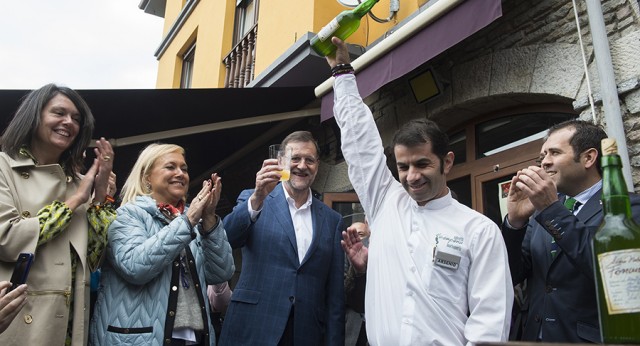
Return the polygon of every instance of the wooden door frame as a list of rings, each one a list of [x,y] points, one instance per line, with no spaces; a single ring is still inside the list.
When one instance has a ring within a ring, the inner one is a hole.
[[[333,202],[347,202],[360,203],[359,198],[355,192],[327,192],[323,194],[323,202],[329,206],[329,207],[333,208]]]
[[[536,160],[539,156],[539,152],[544,139],[539,139],[502,152],[470,162],[456,165],[452,168],[447,177],[447,181],[469,176],[472,184],[471,189],[472,208],[482,213],[484,210],[482,199],[482,182],[488,181],[507,174],[514,174],[520,169],[536,164]]]

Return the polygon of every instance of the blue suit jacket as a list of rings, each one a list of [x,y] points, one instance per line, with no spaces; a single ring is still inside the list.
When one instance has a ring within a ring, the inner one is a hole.
[[[528,304],[527,320],[523,332],[522,339],[532,341],[537,339],[541,327],[543,341],[579,343],[589,342],[600,343],[600,336],[592,250],[592,237],[604,218],[600,199],[602,194],[599,190],[580,210],[575,216],[562,205],[565,196],[542,211],[533,215],[526,230],[512,230],[503,222],[503,234],[507,247],[512,278],[515,285],[527,278]],[[640,196],[631,193],[632,212],[636,221],[640,221]],[[551,259],[551,236],[556,238],[558,249],[557,255]]]
[[[283,333],[292,307],[294,306],[294,335],[295,345],[344,345],[344,290],[343,277],[344,255],[340,242],[343,228],[341,215],[315,198],[311,205],[313,224],[313,238],[309,249],[301,264],[298,257],[295,233],[287,202],[284,195],[283,186],[279,183],[264,201],[262,210],[255,222],[251,221],[247,204],[253,190],[244,190],[238,198],[236,207],[223,221],[232,248],[242,248],[242,269],[239,280],[233,291],[230,304],[226,314],[219,345],[277,345]]]

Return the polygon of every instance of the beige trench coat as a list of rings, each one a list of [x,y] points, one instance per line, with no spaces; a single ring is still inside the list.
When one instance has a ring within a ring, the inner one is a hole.
[[[88,333],[89,303],[89,284],[90,276],[87,264],[88,222],[86,216],[87,204],[79,206],[74,212],[68,228],[55,238],[36,249],[39,232],[38,211],[55,200],[63,202],[76,191],[79,183],[77,179],[69,182],[60,165],[49,165],[35,166],[31,159],[13,160],[4,153],[0,151],[0,280],[10,280],[14,264],[20,252],[33,252],[35,256],[27,282],[29,286],[27,303],[5,332],[0,335],[0,345],[64,345],[68,321],[70,296],[73,291],[73,345],[86,345]],[[71,290],[72,279],[71,272],[71,247],[77,253],[81,261],[77,264],[75,287]]]

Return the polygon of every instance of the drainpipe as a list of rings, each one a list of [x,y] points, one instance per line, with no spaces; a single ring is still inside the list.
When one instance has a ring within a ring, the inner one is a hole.
[[[596,65],[600,82],[604,115],[608,136],[616,140],[618,147],[618,153],[622,160],[623,167],[623,173],[628,188],[630,192],[634,192],[634,186],[632,178],[626,140],[620,107],[618,94],[604,19],[600,0],[586,0],[587,10],[593,43]]]

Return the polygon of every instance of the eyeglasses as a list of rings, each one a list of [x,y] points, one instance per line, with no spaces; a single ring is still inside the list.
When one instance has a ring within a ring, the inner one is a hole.
[[[312,157],[303,157],[293,156],[291,159],[291,163],[295,165],[296,165],[300,164],[303,160],[308,166],[313,166],[317,164],[317,159]]]

